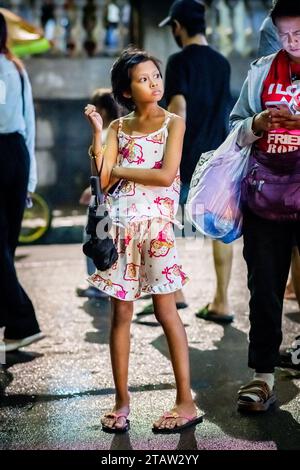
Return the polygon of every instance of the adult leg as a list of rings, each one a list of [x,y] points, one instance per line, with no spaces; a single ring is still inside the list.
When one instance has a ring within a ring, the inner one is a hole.
[[[219,241],[213,240],[213,254],[216,277],[217,283],[215,295],[213,301],[210,305],[209,309],[216,311],[219,315],[229,314],[230,310],[228,296],[228,288],[230,280],[232,267],[233,253],[233,248],[232,244],[225,244]]]
[[[292,279],[294,290],[299,306],[300,306],[300,255],[298,246],[293,248],[292,259],[291,269],[292,275]]]
[[[213,301],[202,308],[196,313],[196,316],[203,319],[223,323],[231,323],[235,317],[230,313],[230,309],[228,297],[228,288],[231,275],[233,255],[233,246],[230,244],[225,244],[222,242],[214,240],[213,243],[213,256],[217,282],[216,289]]]
[[[5,315],[1,319],[0,323],[5,326],[4,339],[18,339],[34,335],[40,331],[35,315],[34,309],[30,300],[18,280],[14,264],[14,257],[20,231],[27,191],[27,187],[29,170],[29,155],[23,138],[17,134],[10,136],[5,142],[1,142],[1,152],[6,164],[6,170],[1,178],[1,201],[0,205],[1,209],[0,252],[0,259],[1,263],[0,278],[2,292],[0,302],[3,302],[3,311],[0,315]]]
[[[279,365],[283,368],[289,368],[293,369],[300,370],[300,366],[294,358],[296,355],[296,360],[298,356],[298,342],[300,339],[300,331],[298,331],[298,335],[295,337],[295,341],[288,349],[281,350],[280,355],[280,361]],[[299,257],[300,243],[300,222],[298,222],[296,230],[296,242],[297,246],[293,248],[292,263],[292,267],[294,263],[296,265],[292,269],[293,273],[294,272],[293,276],[295,280],[295,284],[297,291],[297,295],[300,288],[299,282],[300,284],[300,271],[299,267],[300,263]],[[300,297],[298,302],[300,306]]]
[[[279,349],[282,339],[281,322],[284,292],[290,265],[293,236],[293,224],[279,223],[262,219],[247,211],[244,216],[244,256],[248,269],[248,287],[250,291],[250,323],[249,366],[260,373],[273,373],[279,359]]]
[[[252,412],[266,411],[277,400],[273,390],[274,382],[274,368],[279,362],[279,349],[282,339],[281,322],[284,292],[289,270],[295,224],[281,223],[262,219],[247,211],[244,215],[243,231],[244,235],[244,256],[248,269],[248,285],[250,292],[250,338],[248,365],[255,370],[254,378],[247,384],[241,387],[238,393],[238,410]]]
[[[102,424],[112,429],[122,429],[126,424],[126,417],[129,413],[129,409],[128,376],[129,356],[130,348],[130,329],[133,312],[133,302],[128,302],[113,298],[112,301],[112,319],[110,335],[110,352],[113,376],[116,389],[115,405],[112,412],[103,417]],[[126,416],[118,417],[113,415],[121,414]]]

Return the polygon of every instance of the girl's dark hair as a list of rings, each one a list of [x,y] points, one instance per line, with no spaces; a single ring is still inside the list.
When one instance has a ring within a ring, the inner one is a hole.
[[[300,17],[300,1],[298,0],[276,0],[270,12],[270,15],[273,23],[276,25],[276,21],[278,18],[287,17]]]
[[[120,107],[114,98],[111,90],[107,89],[103,89],[99,88],[94,91],[92,98],[92,104],[96,106],[96,108],[101,108],[106,110],[108,119],[111,121],[119,118],[122,113]]]
[[[132,68],[141,63],[149,61],[153,62],[159,71],[160,75],[162,76],[159,60],[145,51],[130,46],[130,47],[124,50],[119,58],[115,62],[111,70],[111,79],[113,95],[118,103],[129,110],[134,110],[135,105],[132,99],[124,97],[123,93],[131,90],[131,72]]]
[[[7,27],[5,19],[3,14],[1,12],[0,14],[0,53],[5,54],[9,53],[8,52],[7,43]]]

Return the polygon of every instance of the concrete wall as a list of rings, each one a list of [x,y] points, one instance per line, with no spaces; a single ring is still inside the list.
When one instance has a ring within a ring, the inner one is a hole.
[[[26,66],[29,73],[32,85],[35,103],[37,131],[36,146],[36,153],[38,169],[38,190],[47,197],[54,207],[77,205],[80,193],[89,184],[89,158],[87,154],[87,150],[91,137],[90,128],[83,114],[83,108],[96,87],[110,87],[110,69],[114,60],[109,58],[86,59],[40,58],[36,57],[26,61]]]
[[[89,97],[94,89],[100,87],[106,87],[110,86],[110,70],[114,60],[115,59],[102,57],[100,58],[46,58],[35,57],[25,61],[31,80],[35,99],[51,98],[58,99],[76,99]]]

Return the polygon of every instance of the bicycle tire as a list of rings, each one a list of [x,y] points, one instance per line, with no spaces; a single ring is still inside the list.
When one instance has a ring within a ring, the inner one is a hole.
[[[46,234],[49,229],[51,225],[52,218],[52,214],[48,204],[44,198],[40,194],[34,193],[31,195],[33,206],[30,208],[25,208],[23,217],[21,230],[19,238],[19,242],[23,244],[27,244],[35,242],[40,239]]]

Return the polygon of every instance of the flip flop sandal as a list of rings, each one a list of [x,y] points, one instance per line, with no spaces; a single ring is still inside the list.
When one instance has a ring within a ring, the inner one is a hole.
[[[152,427],[152,432],[156,434],[168,434],[179,433],[184,430],[188,428],[193,427],[202,422],[204,417],[200,416],[193,416],[193,417],[185,415],[179,415],[178,413],[174,412],[168,412],[163,414],[164,415],[160,418],[169,419],[175,419],[179,418],[188,419],[187,423],[184,424],[179,426],[175,425],[175,427],[171,428],[166,428]]]
[[[111,412],[105,414],[104,417],[111,418],[115,418],[117,422],[117,419],[122,417],[126,418],[126,422],[124,426],[120,428],[112,427],[107,426],[102,424],[102,430],[107,433],[119,434],[122,433],[129,431],[130,427],[130,421],[131,420],[127,419],[128,415],[124,413],[115,413]]]
[[[209,321],[213,321],[217,323],[223,323],[227,324],[232,323],[234,319],[234,315],[232,314],[220,314],[216,312],[213,310],[209,310],[209,304],[206,305],[206,306],[201,309],[197,312],[195,314],[196,317],[202,319]]]
[[[259,380],[253,380],[240,388],[238,392],[238,410],[245,412],[254,412],[267,411],[276,401],[276,396],[274,392],[275,391],[271,391],[267,383],[263,381]],[[258,397],[260,401],[253,401],[250,397],[244,396],[250,394],[254,395]]]
[[[137,313],[136,314],[137,317],[141,316],[154,314],[154,308],[152,303],[148,305],[143,309],[143,310]],[[176,303],[176,307],[179,311],[179,309],[184,309],[188,307],[188,304],[184,302],[178,302]]]

